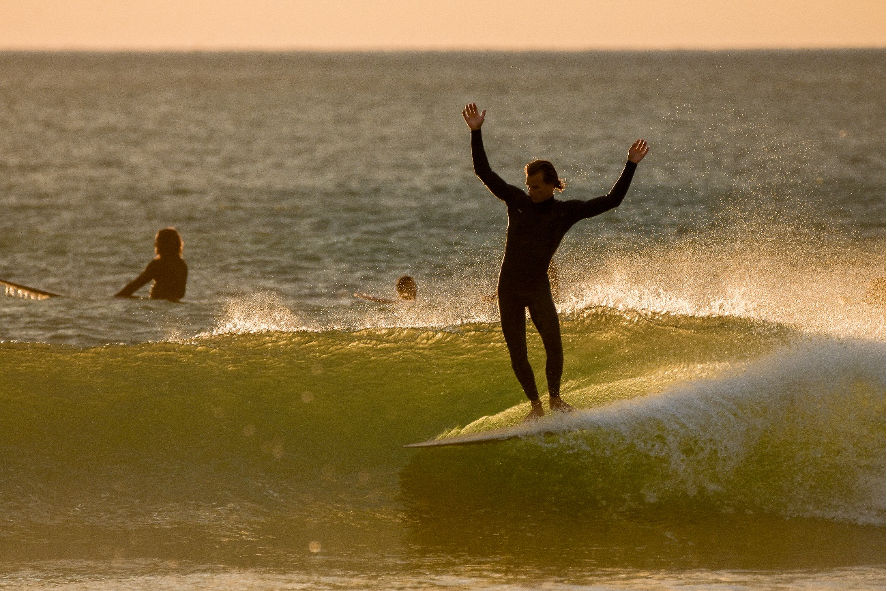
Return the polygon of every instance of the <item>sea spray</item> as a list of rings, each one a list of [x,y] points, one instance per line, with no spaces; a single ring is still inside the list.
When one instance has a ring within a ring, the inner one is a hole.
[[[445,463],[452,504],[464,502],[486,512],[521,503],[522,490],[544,491],[547,501],[566,508],[622,513],[640,511],[775,515],[786,517],[818,517],[843,522],[884,525],[884,397],[884,348],[867,342],[840,342],[818,339],[783,348],[768,356],[689,380],[679,379],[648,395],[639,395],[621,386],[622,400],[531,424],[519,424],[521,413],[510,410],[450,432],[447,437],[510,425],[520,439],[488,444],[480,450],[459,448],[441,454],[435,449],[415,458],[411,469],[436,479],[425,470]],[[581,404],[583,393],[577,391],[570,400]],[[598,394],[593,387],[584,394],[592,400]]]

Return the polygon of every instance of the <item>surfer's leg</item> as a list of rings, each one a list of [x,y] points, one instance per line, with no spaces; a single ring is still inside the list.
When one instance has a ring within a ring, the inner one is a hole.
[[[500,292],[499,299],[499,306],[502,330],[509,352],[513,370],[527,397],[531,402],[540,400],[533,371],[528,359],[526,336],[526,326],[525,307],[522,300],[507,296],[503,296]]]
[[[546,353],[546,375],[550,399],[550,405],[553,410],[568,411],[572,410],[571,406],[561,400],[560,395],[560,390],[563,368],[563,349],[558,317],[556,307],[549,290],[534,298],[529,307],[531,318],[541,337]]]

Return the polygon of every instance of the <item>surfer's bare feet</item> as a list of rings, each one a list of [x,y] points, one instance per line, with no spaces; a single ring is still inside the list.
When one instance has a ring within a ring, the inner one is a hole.
[[[550,396],[549,399],[550,407],[552,411],[561,412],[571,412],[575,410],[574,407],[565,402],[558,396]]]
[[[541,401],[538,399],[531,401],[531,410],[529,414],[525,417],[524,421],[528,422],[536,420],[544,416],[544,410]]]

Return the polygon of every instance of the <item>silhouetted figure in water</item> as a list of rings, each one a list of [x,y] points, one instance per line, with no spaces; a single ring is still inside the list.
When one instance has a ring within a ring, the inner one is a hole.
[[[508,184],[491,169],[483,145],[481,131],[486,111],[479,112],[475,103],[465,105],[463,116],[471,131],[471,149],[475,173],[490,191],[507,205],[508,224],[505,248],[497,288],[502,329],[509,351],[513,370],[532,406],[528,419],[538,418],[544,415],[532,368],[527,357],[525,309],[529,309],[531,318],[542,339],[546,354],[546,372],[551,410],[570,411],[572,407],[560,399],[560,385],[563,367],[563,352],[558,318],[547,273],[552,258],[566,232],[580,220],[598,215],[616,207],[622,202],[630,185],[636,166],[648,152],[646,140],[638,139],[629,149],[627,162],[619,179],[607,195],[586,201],[561,201],[554,198],[554,192],[566,188],[551,162],[536,159],[525,167],[527,192]]]
[[[413,277],[406,275],[401,277],[397,280],[395,288],[398,300],[373,296],[361,293],[355,293],[354,297],[376,302],[381,303],[396,303],[400,301],[415,301],[417,296],[417,284]]]
[[[159,230],[155,239],[155,251],[157,256],[149,263],[141,274],[117,293],[114,297],[132,297],[133,293],[148,283],[153,280],[149,295],[149,299],[161,299],[173,301],[179,301],[185,294],[188,269],[182,257],[183,242],[178,232],[173,227]]]

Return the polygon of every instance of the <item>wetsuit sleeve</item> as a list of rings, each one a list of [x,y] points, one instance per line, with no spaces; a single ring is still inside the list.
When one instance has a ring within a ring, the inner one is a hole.
[[[577,220],[596,216],[620,205],[626,195],[632,180],[637,164],[627,160],[625,166],[618,180],[607,195],[586,201],[580,203],[576,210]]]
[[[484,148],[481,130],[471,130],[471,150],[474,169],[475,173],[488,189],[492,193],[498,198],[508,203],[515,198],[522,196],[526,198],[526,194],[518,188],[505,182],[502,178],[491,169]]]
[[[151,261],[146,267],[142,273],[118,292],[114,297],[131,297],[134,293],[136,291],[155,278],[156,268],[155,261]]]

